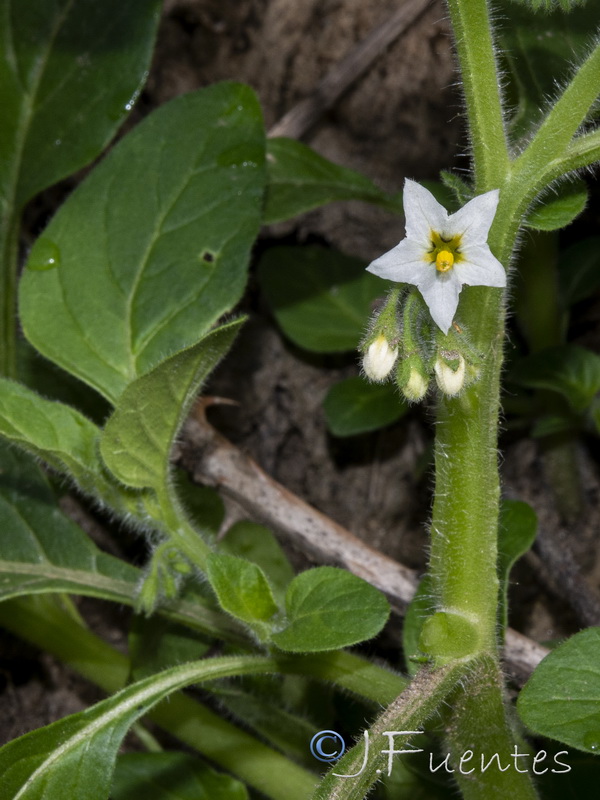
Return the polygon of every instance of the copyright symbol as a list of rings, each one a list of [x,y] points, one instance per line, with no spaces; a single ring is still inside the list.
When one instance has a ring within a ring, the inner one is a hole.
[[[323,762],[333,762],[339,760],[345,749],[345,742],[340,734],[331,730],[325,730],[319,732],[313,736],[310,745],[310,751],[315,758]]]

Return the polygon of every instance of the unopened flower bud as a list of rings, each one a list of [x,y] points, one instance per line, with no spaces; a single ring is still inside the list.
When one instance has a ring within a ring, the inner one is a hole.
[[[451,360],[456,362],[456,366],[449,364],[447,360],[442,357],[438,357],[434,365],[436,380],[439,389],[445,394],[452,397],[457,395],[461,390],[465,381],[465,372],[466,368],[465,361],[462,355],[457,353],[455,358]]]
[[[424,398],[428,388],[428,383],[422,374],[418,370],[413,368],[410,372],[409,378],[402,390],[405,397],[412,402],[418,402]]]
[[[384,334],[380,334],[369,346],[363,360],[363,369],[366,375],[370,380],[378,382],[384,381],[388,376],[392,369],[396,361],[398,353],[397,348],[391,348]]]

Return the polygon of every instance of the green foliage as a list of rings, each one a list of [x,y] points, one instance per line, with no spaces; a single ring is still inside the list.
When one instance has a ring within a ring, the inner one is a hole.
[[[173,668],[133,684],[92,707],[14,740],[0,749],[0,773],[4,777],[0,786],[0,800],[59,800],[65,796],[85,800],[108,800],[116,756],[123,738],[132,724],[168,695],[192,683],[225,677],[229,675],[264,671],[271,664],[265,660],[233,657],[207,660]]]
[[[570,306],[590,296],[600,288],[600,236],[592,236],[577,242],[564,250],[560,254],[558,263],[561,294],[565,306]]]
[[[207,375],[229,349],[243,321],[239,319],[214,329],[193,346],[181,351],[162,362],[147,374],[130,383],[123,393],[113,414],[106,424],[100,443],[100,451],[107,466],[116,477],[126,485],[137,488],[151,488],[161,493],[169,483],[169,456],[173,441]]]
[[[230,776],[217,772],[206,764],[184,753],[166,751],[158,753],[129,753],[121,755],[117,759],[111,795],[112,800],[141,800],[146,797],[155,800],[248,800],[248,793],[243,784]]]
[[[279,611],[267,578],[259,566],[244,559],[224,554],[214,553],[209,556],[207,563],[207,576],[216,594],[222,608],[236,618],[245,622],[262,638],[266,638],[270,631],[269,621]]]
[[[543,15],[536,14],[529,4],[550,7],[550,2],[546,0],[525,0],[518,4],[511,0],[501,0],[498,9],[502,16],[497,27],[497,34],[501,53],[506,62],[511,80],[507,87],[508,101],[515,111],[510,124],[511,137],[516,140],[531,133],[540,122],[544,113],[549,107],[548,99],[557,96],[557,86],[563,85],[572,72],[572,64],[581,62],[588,52],[592,37],[597,25],[597,11],[592,3],[582,4],[566,16],[560,8]]]
[[[334,385],[328,392],[324,402],[324,408],[328,428],[333,435],[343,437],[369,432],[386,426],[400,419],[408,411],[408,405],[399,395],[394,385],[369,383],[360,376],[354,376]]]
[[[585,182],[579,178],[560,186],[555,192],[546,194],[541,204],[537,205],[527,217],[526,226],[535,230],[548,231],[558,230],[570,224],[584,209],[588,200],[588,191]]]
[[[88,383],[114,403],[127,385],[175,352],[198,341],[239,298],[244,287],[249,251],[259,229],[264,181],[264,136],[260,111],[255,97],[249,88],[225,82],[175,99],[149,116],[123,139],[66,201],[32,249],[20,287],[20,310],[25,335],[41,353]]]
[[[341,253],[317,246],[301,247],[276,247],[266,252],[259,265],[259,279],[266,298],[281,329],[296,345],[314,352],[341,352],[355,349],[364,333],[364,328],[374,302],[383,293],[381,280],[365,271],[364,263]]]
[[[128,645],[131,667],[131,680],[140,680],[168,668],[191,661],[198,660],[206,656],[210,648],[209,642],[185,626],[156,615],[150,618],[137,615],[134,619],[128,636]]]
[[[551,390],[563,396],[574,412],[583,412],[590,406],[595,396],[600,390],[600,355],[577,345],[565,345],[546,349],[520,360],[511,372],[510,379],[519,385],[530,388]]]
[[[148,0],[142,3],[123,3],[119,0],[29,0],[3,3],[0,12],[0,104],[3,113],[0,140],[0,195],[18,210],[37,193],[92,161],[108,143],[132,107],[146,77],[161,7],[160,0]]]
[[[323,157],[301,142],[286,138],[270,138],[267,145],[268,182],[263,221],[268,224],[288,219],[317,207],[339,200],[361,200],[378,205],[397,213],[402,213],[401,195],[390,196],[376,187],[370,180],[360,173],[337,165]]]
[[[34,456],[40,458],[63,476],[74,480],[83,492],[108,504],[114,509],[122,510],[132,503],[132,499],[107,477],[97,451],[97,444],[100,432],[94,424],[76,410],[62,403],[46,400],[21,384],[0,377],[0,434],[7,440],[16,444]]]
[[[237,521],[227,532],[218,544],[218,551],[246,559],[258,565],[264,572],[269,582],[274,595],[277,599],[282,601],[287,587],[294,577],[294,572],[288,559],[272,532],[264,526],[248,521]]]
[[[590,753],[600,753],[600,628],[592,627],[576,634],[553,650],[538,666],[520,694],[517,707],[519,715],[530,730]]]
[[[291,583],[287,591],[285,601],[287,617],[287,626],[272,636],[273,643],[287,652],[317,652],[349,646],[373,637],[382,629],[389,615],[389,606],[384,596],[368,583],[346,571],[332,567],[318,567],[299,574]]]
[[[526,502],[510,500],[503,500],[500,507],[498,553],[498,573],[500,581],[500,594],[499,617],[503,631],[508,626],[508,593],[510,572],[516,561],[532,548],[537,532],[537,517],[534,510]]]

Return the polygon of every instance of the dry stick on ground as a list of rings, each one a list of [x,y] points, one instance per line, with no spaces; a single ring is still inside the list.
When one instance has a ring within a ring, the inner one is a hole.
[[[395,610],[403,614],[414,594],[419,581],[415,571],[382,554],[362,541],[350,532],[302,500],[266,474],[255,462],[214,429],[206,419],[205,408],[218,400],[206,397],[197,404],[195,411],[186,424],[182,441],[177,456],[180,465],[188,471],[196,482],[217,488],[244,508],[251,517],[275,529],[283,538],[320,562],[338,565],[366,580],[386,594]],[[504,654],[507,666],[516,680],[523,682],[548,652],[545,648],[510,628],[507,632]]]
[[[421,16],[430,4],[431,0],[406,0],[395,13],[378,26],[320,81],[311,96],[300,102],[282,117],[268,132],[269,137],[282,136],[301,138],[339,98],[369,67],[402,33]]]

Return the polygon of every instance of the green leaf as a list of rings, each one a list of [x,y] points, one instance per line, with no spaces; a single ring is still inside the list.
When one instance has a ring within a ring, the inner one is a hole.
[[[408,404],[402,400],[393,384],[372,384],[357,375],[335,384],[328,392],[324,401],[324,409],[328,429],[335,436],[345,437],[380,429],[398,420],[408,411]]]
[[[354,350],[362,337],[375,300],[384,293],[385,287],[379,278],[366,272],[364,263],[336,251],[317,246],[302,247],[277,247],[267,251],[259,263],[259,279],[268,303],[284,333],[298,346],[317,352],[336,352]]]
[[[109,153],[88,178],[71,194],[32,249],[20,287],[20,305],[23,328],[28,339],[44,355],[94,387],[114,404],[127,385],[174,353],[197,342],[239,299],[245,284],[249,251],[259,228],[264,180],[264,136],[258,103],[250,88],[225,82],[175,99],[147,117]]]
[[[547,389],[558,393],[565,397],[575,412],[581,412],[589,407],[600,388],[600,355],[577,345],[565,345],[546,349],[520,360],[510,373],[510,379],[519,385],[536,389]]]
[[[196,344],[162,362],[149,373],[132,382],[125,390],[113,414],[107,422],[100,443],[100,450],[105,463],[114,475],[126,485],[137,488],[152,488],[161,493],[169,483],[169,456],[172,444],[206,376],[229,349],[243,321],[239,318],[212,331]]]
[[[416,592],[408,606],[405,616],[402,631],[404,658],[408,674],[414,676],[420,667],[424,654],[419,645],[420,636],[425,621],[435,610],[433,591],[433,580],[429,574],[425,574],[421,580]]]
[[[287,627],[272,636],[272,641],[283,650],[291,652],[317,652],[349,646],[373,637],[383,628],[389,615],[389,605],[384,595],[365,581],[344,570],[333,567],[318,567],[306,571],[295,577],[286,592]]]
[[[118,756],[111,795],[112,800],[142,800],[147,797],[153,800],[248,800],[248,794],[245,786],[233,777],[218,772],[196,758],[181,752],[162,752],[158,753],[128,753]]]
[[[553,98],[558,94],[557,87],[565,85],[573,71],[573,63],[578,64],[587,56],[597,25],[597,10],[592,2],[575,9],[566,16],[560,9],[539,17],[534,11],[507,0],[495,3],[499,13],[496,28],[497,41],[510,77],[506,91],[508,104],[516,110],[510,124],[510,133],[515,140],[530,134],[541,121],[549,106],[548,98]]]
[[[570,306],[594,294],[600,287],[600,236],[593,236],[582,240],[567,248],[560,253],[558,267],[561,292],[561,296],[566,307]]]
[[[208,557],[206,571],[208,579],[216,594],[223,609],[236,618],[248,623],[260,634],[268,634],[269,628],[267,624],[279,610],[267,578],[260,567],[244,559],[220,553],[213,553]]]
[[[146,78],[161,7],[160,0],[126,4],[119,0],[32,0],[1,3],[0,14],[0,105],[3,115],[0,136],[0,196],[19,209],[34,195],[93,160],[106,146],[132,107]]]
[[[508,625],[508,592],[510,571],[518,559],[530,550],[535,540],[537,532],[537,517],[533,508],[523,501],[503,500],[500,507],[498,551],[498,574],[500,581],[500,594],[499,617],[503,632]]]
[[[123,602],[124,597],[132,597],[139,577],[139,571],[122,561],[99,550],[83,531],[60,511],[47,479],[38,467],[24,454],[8,447],[3,443],[0,447],[0,528],[3,532],[0,541],[0,600],[27,594],[69,591]]]
[[[554,231],[567,226],[584,210],[588,199],[588,191],[586,183],[578,178],[562,185],[554,193],[544,195],[539,203],[528,216],[525,223],[526,227],[543,231]]]
[[[120,486],[108,478],[98,454],[97,446],[100,430],[89,420],[73,408],[58,402],[46,400],[24,386],[0,377],[0,435],[23,448],[33,455],[42,459],[61,474],[74,480],[82,491],[89,495],[100,499],[116,510],[126,510],[132,503]]]
[[[178,496],[182,502],[186,512],[193,522],[195,527],[206,531],[209,536],[217,537],[225,518],[225,506],[219,494],[215,489],[194,483],[184,470],[175,468],[176,490]]]
[[[131,685],[92,707],[14,740],[0,749],[0,773],[2,777],[0,788],[0,800],[47,800],[66,797],[81,800],[108,800],[117,753],[123,738],[132,724],[168,695],[193,683],[243,674],[252,674],[271,670],[273,666],[271,660],[252,657],[215,658],[173,668]]]
[[[276,598],[283,600],[284,593],[294,576],[294,572],[288,559],[272,532],[264,526],[248,521],[240,521],[232,525],[218,544],[218,551],[243,558],[256,564],[263,570],[270,584]]]
[[[555,649],[539,664],[520,694],[517,708],[522,721],[534,732],[562,742],[569,746],[591,753],[600,753],[600,628],[593,627],[576,634]]]
[[[268,224],[288,219],[317,207],[339,200],[361,200],[378,205],[397,213],[402,214],[401,195],[391,196],[379,189],[365,176],[353,170],[337,165],[323,157],[301,142],[286,138],[270,138],[267,145],[268,182],[263,222]]]

